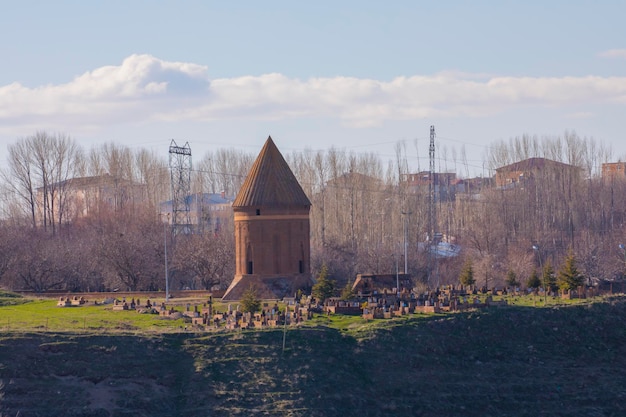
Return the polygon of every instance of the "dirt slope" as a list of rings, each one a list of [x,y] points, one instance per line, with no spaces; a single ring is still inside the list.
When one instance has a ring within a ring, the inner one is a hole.
[[[391,321],[372,329],[342,331],[321,327],[288,330],[286,350],[282,355],[283,330],[204,335],[184,334],[155,337],[52,334],[0,334],[0,413],[1,417],[26,416],[356,416],[617,416],[626,415],[626,303],[619,301],[588,306],[547,309],[507,308],[414,320],[399,325]]]

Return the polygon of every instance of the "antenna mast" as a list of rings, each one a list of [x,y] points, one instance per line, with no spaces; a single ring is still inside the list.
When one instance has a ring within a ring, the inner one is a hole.
[[[428,218],[429,226],[428,235],[429,233],[428,246],[428,260],[429,266],[428,270],[429,276],[428,280],[430,284],[434,284],[434,278],[436,278],[435,268],[437,243],[436,234],[437,223],[436,214],[436,191],[435,154],[435,129],[434,125],[430,125],[430,135],[429,158],[430,163],[429,174],[429,214]]]
[[[191,150],[188,142],[183,146],[177,146],[176,142],[172,139],[169,149],[169,163],[171,179],[172,211],[172,220],[173,234],[176,235],[182,232],[187,233],[191,232],[189,198],[191,186]]]

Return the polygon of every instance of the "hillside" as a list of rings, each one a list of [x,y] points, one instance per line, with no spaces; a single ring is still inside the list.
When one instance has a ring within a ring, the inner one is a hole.
[[[338,329],[319,324],[287,330],[285,354],[282,353],[283,329],[210,334],[165,334],[157,337],[77,334],[0,334],[0,416],[68,416],[376,416],[381,415],[422,416],[617,416],[626,414],[626,300],[620,299],[589,305],[542,309],[511,307],[448,315],[375,322],[360,326]]]

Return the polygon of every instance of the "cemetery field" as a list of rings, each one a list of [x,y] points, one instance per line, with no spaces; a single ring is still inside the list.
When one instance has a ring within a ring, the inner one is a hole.
[[[0,307],[1,316],[0,321],[0,330],[25,331],[88,332],[101,332],[105,333],[119,331],[127,332],[132,331],[148,332],[153,331],[164,331],[177,328],[181,325],[182,319],[177,323],[173,321],[158,320],[158,315],[139,314],[134,311],[119,311],[113,312],[110,305],[72,307],[58,308],[55,300],[33,300],[33,301],[15,306],[7,307]]]
[[[40,331],[105,333],[116,332],[139,332],[143,333],[177,331],[185,324],[183,320],[164,319],[155,314],[142,314],[133,310],[113,311],[113,304],[97,303],[92,300],[87,301],[84,305],[79,306],[61,307],[57,306],[58,299],[44,299],[25,297],[3,297],[0,293],[0,330],[17,332],[22,331]]]
[[[93,313],[81,312],[81,308],[57,308],[54,302],[37,300],[0,307],[0,416],[156,416],[402,416],[626,416],[626,299],[616,296],[579,304],[542,307],[512,306],[437,315],[417,314],[389,320],[365,321],[359,317],[319,316],[299,327],[223,332],[184,332],[178,323],[169,323],[171,331],[153,331],[160,324],[142,322],[144,315],[126,311],[107,311],[105,306],[92,306]],[[77,324],[60,330],[37,328],[50,312],[71,311]],[[20,310],[33,312],[32,329],[6,331],[3,322],[8,315],[15,324]],[[106,321],[112,322],[105,330],[90,328],[89,322]],[[131,329],[118,329],[120,322],[126,320]]]
[[[189,328],[181,317],[163,318],[156,314],[142,314],[132,310],[114,311],[112,303],[105,304],[104,297],[93,296],[82,306],[57,307],[58,298],[25,297],[15,294],[0,291],[0,330],[16,332],[23,331],[42,331],[99,333],[97,332],[146,333],[177,332]],[[603,299],[576,299],[568,300],[552,297],[545,299],[540,296],[511,296],[494,296],[495,300],[506,299],[510,305],[525,307],[544,307],[553,308],[559,306],[594,303]],[[355,330],[371,328],[377,324],[367,322],[359,316],[335,315],[330,316],[318,315],[305,326],[324,326],[341,330]],[[167,302],[167,307],[182,312],[189,306],[201,306],[207,301],[206,297],[176,297]],[[217,300],[212,302],[215,311],[226,311],[230,305]],[[407,317],[395,319],[386,325],[399,325]],[[157,306],[165,300],[156,298],[152,302]],[[134,300],[133,294],[127,294],[126,301]],[[237,303],[231,303],[230,307],[236,309]],[[139,298],[143,294],[134,294]],[[285,307],[279,304],[279,309]],[[481,301],[485,301],[483,295]],[[117,297],[120,301],[123,297]]]

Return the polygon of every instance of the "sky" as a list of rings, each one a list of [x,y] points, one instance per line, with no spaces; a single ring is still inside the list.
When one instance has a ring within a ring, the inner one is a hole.
[[[612,149],[615,159],[626,159],[626,24],[626,1],[529,1],[374,1],[364,0],[272,1],[164,1],[152,0],[66,1],[0,0],[0,168],[6,167],[7,146],[40,131],[67,134],[86,150],[110,142],[136,149],[145,148],[167,156],[172,138],[179,146],[189,142],[194,162],[213,150],[232,147],[256,154],[270,134],[282,152],[335,149],[356,153],[373,151],[385,161],[395,159],[396,144],[404,142],[413,169],[428,169],[430,126],[435,126],[438,165],[456,166],[450,155],[465,151],[470,168],[480,171],[492,144],[526,134],[552,138],[570,131]]]

